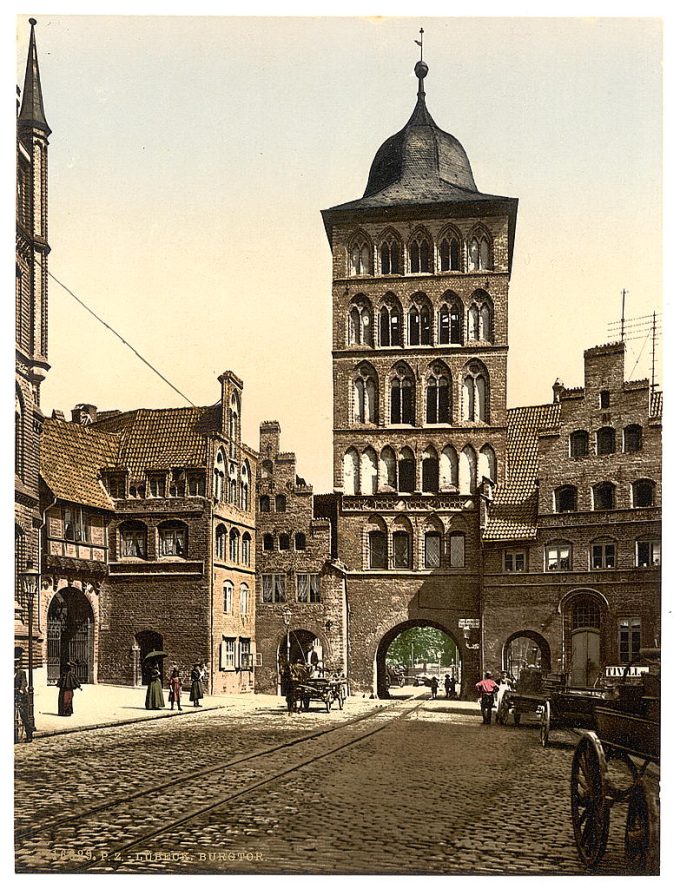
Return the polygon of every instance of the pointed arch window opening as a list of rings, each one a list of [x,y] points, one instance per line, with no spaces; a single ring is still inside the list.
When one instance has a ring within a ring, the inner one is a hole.
[[[409,448],[405,448],[400,452],[397,464],[397,488],[400,493],[413,493],[415,490],[415,459],[413,454]]]
[[[353,386],[353,419],[354,423],[378,425],[377,399],[377,384],[375,375],[366,368],[360,368],[360,375],[355,378]]]
[[[420,306],[416,305],[412,305],[409,311],[409,345],[432,345],[431,332],[431,314],[428,306],[424,305]]]
[[[439,314],[439,345],[462,345],[462,334],[461,313],[459,305],[455,302],[450,305],[446,303],[441,307]]]
[[[414,382],[410,376],[401,374],[393,378],[390,385],[391,397],[391,410],[390,419],[392,424],[403,425],[415,425]]]
[[[369,306],[362,302],[352,305],[349,312],[348,321],[348,345],[371,345],[372,339],[371,326],[371,312]]]
[[[427,379],[426,394],[426,423],[431,424],[449,424],[451,420],[450,399],[450,382],[448,374],[436,367]]]
[[[369,276],[371,273],[371,248],[368,241],[358,239],[352,243],[350,250],[350,276]]]
[[[417,235],[411,242],[409,246],[409,251],[410,269],[411,273],[429,273],[432,271],[431,266],[431,249],[430,244],[426,237],[422,235]]]
[[[440,259],[440,267],[442,272],[451,271],[460,271],[460,247],[458,239],[453,236],[448,236],[443,238],[439,245]]]
[[[489,423],[489,390],[485,373],[481,369],[471,368],[463,379],[461,388],[462,396],[462,419],[468,422]]]
[[[394,237],[390,237],[382,241],[380,249],[381,275],[393,275],[400,274],[400,256],[401,250],[399,242]]]
[[[380,310],[379,315],[379,342],[380,346],[401,346],[402,342],[402,332],[401,313],[395,305],[383,305]]]

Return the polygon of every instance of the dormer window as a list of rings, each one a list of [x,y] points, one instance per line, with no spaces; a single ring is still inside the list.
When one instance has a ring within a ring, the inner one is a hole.
[[[124,499],[126,496],[126,476],[122,474],[115,474],[107,475],[105,479],[105,486],[110,496],[115,499]]]
[[[149,473],[148,477],[149,491],[149,496],[153,498],[164,498],[166,495],[166,478],[165,473]]]

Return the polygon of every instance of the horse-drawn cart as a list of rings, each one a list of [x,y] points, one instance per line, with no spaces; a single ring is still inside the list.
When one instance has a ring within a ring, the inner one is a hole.
[[[326,712],[330,712],[333,703],[337,702],[339,709],[343,709],[346,692],[345,682],[337,680],[330,680],[323,678],[309,678],[295,685],[295,698],[298,704],[298,709],[309,710],[312,701],[319,701],[325,706]]]
[[[658,873],[659,832],[658,777],[649,766],[660,766],[660,652],[654,648],[641,651],[641,658],[647,664],[649,672],[641,676],[642,682],[625,682],[619,686],[616,698],[594,708],[595,731],[585,731],[575,751],[571,771],[571,807],[574,836],[580,858],[588,868],[595,867],[604,855],[609,835],[610,810],[616,803],[628,803],[625,836],[625,855],[632,864],[649,873]],[[614,761],[623,763],[627,771],[609,769]],[[627,779],[622,787],[622,776]]]

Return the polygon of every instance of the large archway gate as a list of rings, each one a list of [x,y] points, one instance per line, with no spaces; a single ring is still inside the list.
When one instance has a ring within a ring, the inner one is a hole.
[[[387,680],[386,659],[388,651],[391,645],[402,633],[412,628],[423,627],[437,630],[449,638],[457,649],[460,665],[461,693],[464,697],[476,680],[476,671],[479,658],[479,651],[466,646],[466,641],[462,633],[458,630],[433,620],[424,618],[418,618],[404,621],[396,625],[383,635],[376,649],[374,661],[374,693],[381,698],[390,698],[389,685]]]

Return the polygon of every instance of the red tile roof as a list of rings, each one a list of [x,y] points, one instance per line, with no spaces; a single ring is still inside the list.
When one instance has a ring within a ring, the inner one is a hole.
[[[113,512],[113,504],[100,480],[101,469],[116,466],[119,444],[119,436],[98,431],[89,426],[85,426],[57,419],[46,419],[41,439],[40,458],[40,472],[43,479],[56,498]]]
[[[536,536],[537,501],[536,481],[538,466],[538,433],[542,430],[556,428],[560,419],[560,403],[516,408],[508,410],[507,467],[507,482],[495,489],[493,502],[490,506],[489,517],[483,536],[485,540],[511,540],[530,539]]]

